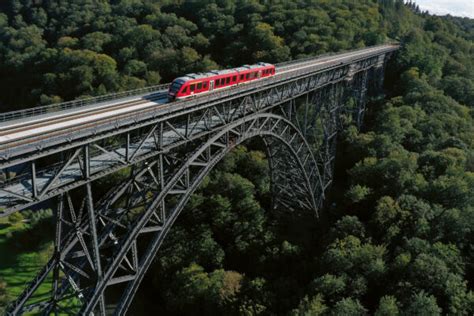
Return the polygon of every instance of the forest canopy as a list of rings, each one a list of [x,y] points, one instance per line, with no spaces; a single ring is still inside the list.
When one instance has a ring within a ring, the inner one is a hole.
[[[324,218],[317,222],[311,216],[269,212],[270,189],[267,160],[259,142],[237,148],[220,163],[194,195],[171,232],[148,274],[132,309],[133,314],[163,313],[169,315],[367,315],[474,315],[474,303],[474,19],[432,16],[419,10],[416,5],[398,0],[340,0],[258,1],[254,0],[174,1],[128,0],[93,1],[8,0],[0,5],[0,109],[5,111],[167,82],[183,73],[235,66],[258,61],[276,62],[372,45],[396,39],[402,46],[386,68],[385,95],[371,101],[363,130],[349,124],[339,137],[335,182],[323,210]],[[0,305],[9,286],[0,280]]]
[[[282,1],[263,2],[242,0],[234,1],[157,1],[141,0],[105,1],[83,0],[78,1],[11,0],[0,6],[0,85],[7,88],[0,96],[0,105],[3,111],[13,110],[83,97],[137,88],[170,81],[175,77],[185,73],[240,65],[259,61],[280,62],[295,58],[355,48],[383,42],[386,38],[377,3],[370,1],[355,2],[347,1],[302,1],[298,2]]]

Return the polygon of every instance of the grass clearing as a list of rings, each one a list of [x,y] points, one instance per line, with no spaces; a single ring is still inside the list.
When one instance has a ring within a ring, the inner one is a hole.
[[[8,218],[0,218],[0,278],[4,280],[7,284],[7,298],[10,300],[19,296],[30,281],[34,279],[37,274],[50,257],[52,248],[52,242],[48,242],[30,252],[15,248],[15,245],[12,245],[12,233],[24,230],[27,226],[26,222],[21,222],[14,224],[9,223]],[[36,292],[35,298],[47,294],[51,289],[50,282],[45,282]]]

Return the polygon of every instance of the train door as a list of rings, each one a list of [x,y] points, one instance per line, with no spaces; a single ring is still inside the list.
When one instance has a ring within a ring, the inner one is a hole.
[[[257,74],[257,78],[261,78],[262,72],[262,70],[259,70]]]
[[[213,91],[214,87],[214,80],[210,80],[209,85],[209,91]]]

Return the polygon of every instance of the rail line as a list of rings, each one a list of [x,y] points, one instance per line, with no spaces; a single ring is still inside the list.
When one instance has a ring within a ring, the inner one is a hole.
[[[65,115],[61,115],[50,118],[45,118],[41,120],[33,122],[21,122],[16,124],[0,127],[0,141],[2,136],[5,136],[14,133],[18,133],[33,129],[34,128],[39,128],[54,125],[52,124],[61,123],[93,115],[106,113],[117,110],[124,109],[149,102],[167,99],[166,93],[161,92],[150,98],[137,100],[129,102],[110,105],[105,107],[91,108],[84,111],[73,112]]]
[[[137,100],[120,102],[120,99],[115,100],[117,103],[99,105],[87,108],[83,107],[70,112],[64,111],[58,111],[49,116],[35,117],[34,116],[18,121],[7,122],[0,126],[0,150],[4,147],[13,142],[17,145],[28,143],[30,138],[33,141],[45,139],[49,136],[55,136],[60,135],[62,131],[67,130],[69,133],[73,127],[76,131],[78,125],[82,127],[91,126],[90,123],[106,122],[115,119],[140,112],[141,113],[161,105],[167,104],[166,94],[166,90],[156,91],[144,96]],[[375,47],[358,50],[354,52],[350,52],[302,61],[289,64],[278,67],[275,76],[269,78],[277,78],[284,74],[293,72],[320,65],[331,64],[335,64],[339,61],[369,54],[380,49],[380,47]],[[240,86],[230,88],[237,92]],[[212,95],[220,91],[207,93],[207,95]],[[260,80],[264,83],[268,78]]]

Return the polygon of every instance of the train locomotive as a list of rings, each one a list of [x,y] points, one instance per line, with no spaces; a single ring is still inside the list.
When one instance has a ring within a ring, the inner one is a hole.
[[[275,75],[275,66],[271,64],[262,62],[252,65],[246,65],[236,68],[216,71],[212,71],[204,73],[198,73],[188,74],[182,77],[176,78],[171,84],[168,93],[168,101],[180,100],[194,96],[204,94],[211,92],[254,81],[255,80],[260,80]]]

